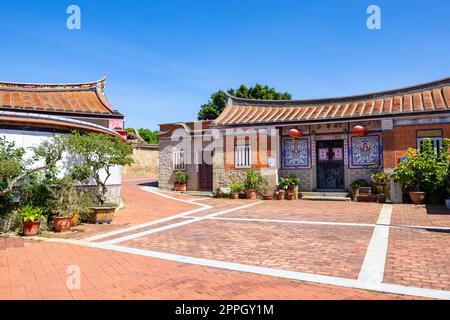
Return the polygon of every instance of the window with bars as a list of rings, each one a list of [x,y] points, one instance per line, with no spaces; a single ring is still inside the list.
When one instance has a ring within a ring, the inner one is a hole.
[[[441,137],[425,137],[421,138],[418,138],[417,141],[417,147],[420,151],[422,148],[422,146],[425,140],[426,139],[430,139],[433,146],[437,153],[438,151],[438,154],[441,150],[443,145],[443,138]]]
[[[235,155],[235,167],[238,168],[251,168],[251,146],[249,145],[245,145],[241,146],[236,146]]]
[[[183,151],[173,151],[173,160],[174,170],[186,170],[185,156],[185,152]]]

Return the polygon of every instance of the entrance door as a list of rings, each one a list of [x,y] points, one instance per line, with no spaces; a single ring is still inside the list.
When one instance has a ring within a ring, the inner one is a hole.
[[[323,190],[340,190],[345,189],[344,168],[344,140],[333,140],[331,141],[316,141],[317,157],[317,188]]]
[[[199,166],[199,190],[202,191],[212,191],[213,187],[213,166],[211,165],[206,164],[202,164],[200,165]]]

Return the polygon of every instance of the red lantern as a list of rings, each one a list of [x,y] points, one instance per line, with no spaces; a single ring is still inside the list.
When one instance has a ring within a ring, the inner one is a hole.
[[[368,132],[368,130],[366,126],[362,125],[357,125],[353,127],[351,131],[352,134],[362,135],[366,135]]]
[[[294,128],[294,129],[289,130],[288,135],[294,139],[299,138],[303,136],[303,134],[301,130],[297,129]]]

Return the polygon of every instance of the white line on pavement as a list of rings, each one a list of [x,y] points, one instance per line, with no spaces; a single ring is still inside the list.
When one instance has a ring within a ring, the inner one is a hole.
[[[213,217],[235,211],[241,210],[258,204],[262,202],[256,202],[238,207],[225,210],[207,215],[203,217],[194,218],[189,220],[172,224],[158,228],[153,229],[133,234],[118,238],[103,242],[103,243],[108,244],[115,244],[127,241],[156,233],[183,226],[205,220],[209,217]]]
[[[196,209],[185,212],[171,216],[157,220],[137,225],[130,227],[96,235],[82,240],[86,241],[95,241],[123,233],[129,232],[148,227],[180,218],[184,218],[189,215],[207,210],[213,208],[213,207],[205,204],[193,202],[169,196],[158,192],[148,187],[142,188],[142,190],[152,193],[159,196],[171,199],[177,201],[191,204],[202,207],[197,209]]]
[[[348,226],[355,227],[353,226],[364,227],[374,227],[377,225],[373,224],[352,223],[338,222],[314,221],[294,220],[290,220],[268,219],[244,218],[217,217],[208,217],[205,219],[212,220],[232,221],[249,222],[274,223],[298,224],[315,225],[320,225],[343,226]],[[184,218],[194,219],[198,217],[192,216]]]
[[[389,228],[393,207],[389,204],[384,204],[381,210],[379,218],[368,247],[364,261],[359,274],[358,281],[364,283],[371,288],[375,288],[380,287],[383,281],[385,265],[389,238]]]
[[[256,274],[301,281],[317,283],[344,287],[388,293],[438,299],[450,300],[450,291],[412,287],[401,285],[383,283],[375,287],[365,282],[359,280],[329,276],[292,271],[229,262],[185,256],[153,251],[120,246],[102,243],[89,242],[77,240],[49,238],[42,239],[38,237],[33,239],[49,242],[65,243],[118,252],[138,255],[153,258],[215,268]]]

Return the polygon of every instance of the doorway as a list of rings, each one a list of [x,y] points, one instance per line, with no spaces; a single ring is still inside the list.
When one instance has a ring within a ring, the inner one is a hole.
[[[331,191],[344,190],[345,188],[344,154],[344,140],[333,140],[329,141],[316,141],[317,157],[317,189],[325,191]]]

